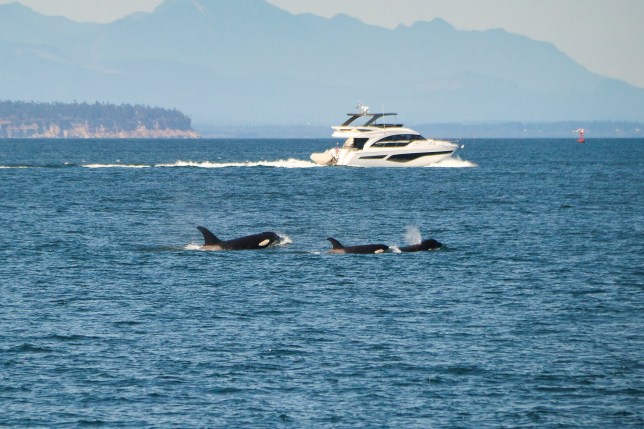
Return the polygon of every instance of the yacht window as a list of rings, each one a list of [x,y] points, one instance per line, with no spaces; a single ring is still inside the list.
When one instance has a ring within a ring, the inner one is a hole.
[[[415,135],[405,134],[401,134],[399,135],[393,135],[385,137],[380,140],[372,145],[372,147],[400,147],[408,145]]]
[[[350,138],[345,141],[345,143],[342,147],[346,149],[351,149],[356,148],[354,149],[362,150],[363,149],[365,144],[369,139],[367,138]]]
[[[403,147],[408,145],[410,143],[406,142],[379,142],[374,144],[373,143],[372,147]]]
[[[369,139],[367,138],[354,138],[354,147],[358,149],[358,150],[362,150],[363,149],[365,144]]]

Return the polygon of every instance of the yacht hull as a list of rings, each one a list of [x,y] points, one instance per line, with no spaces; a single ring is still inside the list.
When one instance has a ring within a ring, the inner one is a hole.
[[[429,150],[413,149],[405,151],[396,151],[395,153],[390,151],[359,151],[343,149],[330,149],[324,152],[318,153],[313,153],[310,157],[312,161],[320,165],[332,166],[331,165],[347,166],[370,167],[422,167],[431,165],[442,161],[451,157],[456,148],[449,147],[446,147],[434,150]]]

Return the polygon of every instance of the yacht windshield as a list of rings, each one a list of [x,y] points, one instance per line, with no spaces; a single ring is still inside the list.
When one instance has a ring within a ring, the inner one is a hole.
[[[422,136],[415,134],[401,134],[397,135],[392,135],[385,137],[381,139],[377,142],[372,145],[372,147],[399,147],[407,145],[413,141],[420,140],[425,140]]]

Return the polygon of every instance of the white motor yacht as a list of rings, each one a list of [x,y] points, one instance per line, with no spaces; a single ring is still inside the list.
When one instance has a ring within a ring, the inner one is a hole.
[[[310,156],[311,160],[320,165],[331,165],[377,167],[419,167],[437,163],[450,157],[459,146],[454,143],[442,140],[426,139],[417,132],[400,124],[384,122],[385,118],[398,115],[394,113],[369,113],[369,107],[359,104],[357,113],[348,113],[349,119],[339,126],[332,126],[334,131],[332,136],[345,139],[343,146],[337,146],[321,153],[314,153]],[[362,125],[355,125],[358,119],[364,120]]]

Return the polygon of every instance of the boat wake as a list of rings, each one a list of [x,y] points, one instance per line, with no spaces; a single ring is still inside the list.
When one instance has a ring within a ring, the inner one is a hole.
[[[83,164],[82,166],[86,168],[204,168],[208,169],[223,168],[246,167],[262,167],[285,168],[307,168],[320,167],[313,162],[291,158],[285,160],[267,161],[224,162],[216,162],[204,161],[200,162],[179,160],[172,163],[163,163],[146,165],[142,164]]]
[[[202,162],[180,161],[170,164],[158,164],[154,167],[163,167],[167,168],[178,167],[215,168],[246,167],[263,167],[286,168],[308,168],[319,167],[318,165],[312,162],[290,158],[285,160],[267,161],[256,161],[234,162],[210,162],[206,161]]]
[[[452,157],[425,167],[430,168],[467,168],[478,167],[478,164],[467,160],[464,160],[458,157]]]
[[[206,169],[229,168],[237,168],[260,167],[293,169],[316,168],[323,166],[310,161],[292,158],[280,160],[270,161],[263,160],[259,161],[229,162],[191,161],[178,160],[172,163],[140,164],[130,164],[117,162],[113,163],[82,163],[80,164],[68,163],[53,165],[0,165],[0,169],[4,169],[65,168],[70,168],[79,167],[91,169],[139,169],[162,168],[202,168]],[[476,163],[455,157],[427,166],[430,168],[460,168],[479,167]]]

